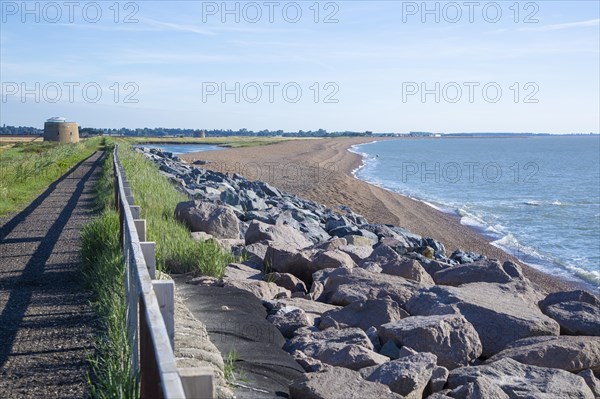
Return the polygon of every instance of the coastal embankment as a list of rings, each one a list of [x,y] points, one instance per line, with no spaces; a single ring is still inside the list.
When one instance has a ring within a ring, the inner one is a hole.
[[[401,226],[419,235],[433,238],[443,243],[449,252],[459,249],[480,253],[492,259],[509,260],[519,263],[530,280],[549,292],[586,288],[580,285],[540,271],[520,262],[518,254],[509,254],[490,244],[490,240],[472,228],[461,224],[458,216],[437,210],[420,201],[384,189],[355,178],[352,173],[364,162],[361,155],[348,151],[354,145],[368,143],[374,138],[359,138],[311,140],[287,142],[258,147],[230,149],[224,151],[193,153],[180,156],[190,162],[201,160],[207,163],[202,166],[215,171],[237,173],[252,180],[261,180],[301,197],[322,203],[334,209],[345,206],[364,216],[372,223]]]

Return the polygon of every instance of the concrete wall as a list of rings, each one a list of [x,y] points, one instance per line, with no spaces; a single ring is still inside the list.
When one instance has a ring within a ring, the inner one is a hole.
[[[77,123],[73,122],[45,122],[44,129],[44,141],[57,141],[63,143],[75,143],[79,142],[79,138],[78,127]]]

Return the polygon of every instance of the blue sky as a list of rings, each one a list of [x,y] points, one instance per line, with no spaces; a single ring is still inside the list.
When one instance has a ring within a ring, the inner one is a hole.
[[[382,1],[292,2],[227,2],[225,13],[222,2],[176,1],[99,2],[75,2],[71,9],[62,2],[26,2],[2,1],[0,68],[2,91],[0,124],[41,126],[49,116],[65,116],[89,127],[163,127],[307,130],[317,129],[386,132],[426,131],[443,132],[600,132],[600,1],[477,2],[471,9],[462,2],[428,2],[424,11],[421,2]]]

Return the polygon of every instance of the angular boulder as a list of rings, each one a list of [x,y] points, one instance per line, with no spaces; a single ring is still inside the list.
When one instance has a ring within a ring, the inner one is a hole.
[[[510,397],[497,385],[493,383],[491,379],[482,376],[474,379],[473,381],[459,387],[447,393],[448,396],[455,399],[510,399]]]
[[[193,232],[197,232],[202,231],[218,238],[227,238],[236,239],[240,237],[240,231],[239,220],[234,212],[228,207],[207,202],[199,201],[188,201],[186,202],[181,202],[176,206],[175,213],[175,218],[183,223]]]
[[[390,247],[384,244],[381,244],[374,249],[370,256],[362,262],[373,262],[378,263],[382,270],[382,273],[403,277],[408,279],[420,282],[426,285],[434,285],[434,282],[432,278],[425,270],[418,261],[404,258]]]
[[[482,346],[478,334],[474,328],[462,315],[456,314],[448,315],[424,316],[414,316],[382,325],[379,332],[381,342],[393,341],[399,346],[407,346],[419,352],[430,352],[436,355],[438,364],[449,369],[465,366],[482,354]]]
[[[550,336],[548,337],[535,337],[519,340],[508,345],[508,347],[499,353],[488,359],[487,363],[493,362],[505,358],[510,358],[524,364],[561,369],[575,373],[591,368],[595,372],[600,372],[600,337],[582,336]]]
[[[416,295],[406,304],[406,308],[411,315],[433,315],[446,312],[449,306],[457,309],[476,330],[483,347],[482,355],[487,358],[499,352],[512,342],[525,338],[536,336],[558,335],[560,331],[559,325],[553,320],[543,314],[535,304],[533,299],[536,295],[535,291],[529,286],[518,283],[505,284],[489,283],[471,283],[459,287],[437,286]]]
[[[299,292],[306,293],[307,291],[306,286],[303,281],[299,279],[292,274],[288,273],[282,273],[275,272],[264,275],[264,281],[272,282],[292,292]]]
[[[284,245],[289,248],[297,250],[311,246],[313,243],[309,240],[299,231],[287,225],[271,225],[255,220],[253,220],[249,225],[248,229],[245,234],[245,243],[248,245],[263,241],[270,241]]]
[[[278,309],[273,313],[267,316],[267,320],[277,327],[285,338],[293,338],[294,332],[300,328],[312,326],[312,323],[303,310],[298,308],[283,306]]]
[[[372,343],[362,330],[355,328],[347,328],[349,329],[339,330],[331,329],[323,331],[297,335],[286,343],[284,349],[290,353],[296,350],[300,350],[306,355],[329,365],[343,367],[355,370],[384,363],[390,359],[373,351]]]
[[[458,286],[464,284],[478,282],[507,283],[514,279],[504,269],[502,265],[496,260],[489,260],[465,264],[461,264],[450,268],[446,268],[435,273],[433,278],[437,284],[443,285]]]
[[[351,256],[346,253],[339,250],[328,250],[326,251],[320,251],[314,254],[311,259],[312,267],[312,272],[328,268],[338,268],[342,267],[347,268],[352,268],[357,267]]]
[[[594,373],[590,370],[586,370],[579,373],[578,372],[578,376],[582,377],[586,382],[586,383],[593,393],[595,397],[596,398],[600,398],[600,381],[599,379],[595,377]]]
[[[320,329],[337,328],[358,327],[366,331],[373,326],[377,328],[383,324],[398,320],[409,315],[405,311],[401,309],[397,303],[388,298],[379,299],[356,301],[338,310],[329,311],[323,314],[319,326]]]
[[[331,399],[335,398],[354,399],[376,398],[379,399],[402,399],[402,396],[392,393],[388,387],[382,384],[371,382],[364,380],[358,372],[343,368],[337,367],[330,367],[321,372],[312,373],[306,374],[294,381],[289,387],[290,394],[292,399]]]
[[[372,299],[380,299],[388,296],[402,306],[417,293],[419,289],[426,287],[417,282],[400,277],[370,272],[359,268],[350,269],[340,268],[327,273],[327,277],[324,280],[324,290],[319,300],[337,305],[344,306],[356,301]]]
[[[446,388],[454,389],[475,382],[478,378],[485,377],[500,388],[511,398],[539,398],[548,399],[552,398],[571,399],[594,399],[593,394],[583,378],[563,370],[526,365],[508,358],[485,365],[459,368],[451,371],[449,375]]]
[[[561,334],[576,335],[600,336],[600,299],[585,291],[576,291],[552,293],[539,303],[542,312],[557,321],[561,327]]]
[[[401,395],[406,399],[421,399],[434,370],[436,366],[436,356],[430,353],[417,353],[419,354],[409,356],[388,362],[380,366],[366,378],[368,381],[377,382],[389,386],[390,390]]]

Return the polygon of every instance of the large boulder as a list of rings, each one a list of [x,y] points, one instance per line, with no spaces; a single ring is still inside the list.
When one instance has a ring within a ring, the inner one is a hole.
[[[541,367],[548,367],[561,369],[575,373],[591,368],[595,372],[600,372],[600,337],[574,336],[550,336],[548,337],[535,337],[523,339],[510,344],[507,348],[490,358],[487,362],[491,362],[505,358],[510,358],[525,364],[533,365]]]
[[[365,300],[354,302],[341,309],[329,311],[323,314],[321,320],[319,327],[320,329],[337,328],[358,327],[366,331],[373,326],[377,328],[383,324],[398,320],[409,315],[405,311],[401,309],[397,303],[388,298],[381,299]]]
[[[425,270],[418,261],[402,257],[390,247],[384,244],[382,244],[376,247],[369,257],[365,258],[363,262],[376,262],[381,268],[383,273],[402,277],[420,282],[426,285],[434,285],[434,282],[432,278]]]
[[[298,308],[287,306],[281,306],[273,312],[267,317],[267,320],[277,327],[285,338],[293,338],[294,332],[300,328],[312,326],[312,322],[303,310]]]
[[[235,213],[228,207],[207,202],[197,201],[189,201],[185,202],[181,202],[176,206],[175,213],[175,218],[183,223],[193,232],[203,231],[217,238],[227,238],[236,239],[240,237],[240,230],[239,221]]]
[[[373,371],[366,379],[373,382],[378,382],[389,386],[392,391],[401,395],[406,399],[422,399],[426,387],[432,376],[432,373],[436,366],[436,356],[430,353],[419,353],[385,363]]]
[[[358,268],[350,269],[340,268],[329,272],[323,282],[324,288],[323,292],[319,300],[333,304],[344,306],[356,301],[371,299],[380,299],[388,296],[402,306],[417,293],[419,289],[426,287],[422,284],[396,276],[374,273]]]
[[[362,246],[348,245],[344,245],[337,248],[341,251],[349,255],[353,259],[355,263],[360,264],[365,259],[370,256],[373,251],[372,247]]]
[[[518,283],[505,284],[489,283],[470,283],[459,287],[437,286],[421,292],[413,297],[406,305],[408,312],[413,315],[433,315],[447,312],[449,308],[457,309],[474,327],[478,334],[482,344],[484,357],[489,357],[501,351],[510,343],[520,339],[535,336],[558,335],[560,330],[558,323],[541,313],[534,299],[536,295],[535,291],[526,284]]]
[[[313,272],[319,270],[329,268],[337,268],[342,267],[349,268],[353,268],[357,266],[353,260],[351,256],[346,253],[339,250],[329,250],[325,251],[320,251],[314,254],[311,259]]]
[[[419,352],[430,352],[436,355],[438,359],[438,364],[450,369],[468,365],[471,361],[479,357],[482,352],[482,346],[478,335],[474,328],[462,315],[456,314],[429,316],[418,316],[408,317],[401,320],[382,325],[379,331],[381,342],[393,341],[399,346],[407,346]]]
[[[284,244],[278,243],[273,243],[267,248],[264,259],[265,268],[270,272],[289,273],[299,278],[308,286],[312,283],[312,273],[314,272],[311,259],[312,252],[306,251],[299,251]]]
[[[271,225],[255,220],[253,220],[249,225],[248,229],[245,234],[245,243],[248,245],[258,242],[265,241],[269,241],[284,245],[289,248],[297,250],[311,246],[313,243],[309,240],[299,231],[287,225]]]
[[[465,264],[458,265],[450,268],[446,268],[437,272],[433,276],[436,284],[456,286],[463,284],[477,282],[508,283],[514,278],[508,272],[518,276],[519,274],[515,274],[515,269],[511,267],[507,272],[497,260],[488,260]],[[514,264],[504,263],[508,266]]]
[[[583,378],[563,370],[526,365],[520,363],[512,359],[506,358],[487,365],[459,368],[451,371],[445,388],[454,389],[475,382],[478,378],[485,377],[507,394],[509,398],[572,399],[594,399],[593,394]]]
[[[322,315],[324,313],[341,309],[340,307],[324,303],[306,299],[302,298],[283,298],[275,301],[274,300],[274,304],[281,304],[298,308],[302,309],[306,314],[312,322],[313,325],[318,325],[320,323]]]
[[[290,394],[292,399],[331,399],[335,398],[354,399],[376,398],[381,399],[402,399],[402,396],[392,393],[388,387],[382,384],[364,380],[358,372],[343,368],[337,367],[330,367],[321,372],[311,373],[306,374],[294,381],[289,387]]]
[[[300,350],[305,354],[322,362],[334,366],[345,367],[354,370],[358,370],[362,368],[384,363],[390,359],[373,351],[373,346],[370,340],[362,330],[355,328],[349,328],[341,330],[330,329],[323,331],[297,335],[286,343],[284,349],[291,353],[296,350]]]
[[[561,327],[561,334],[576,335],[600,336],[600,299],[589,293],[584,291],[579,290],[577,291],[552,293],[539,303],[542,312],[557,321]]]

